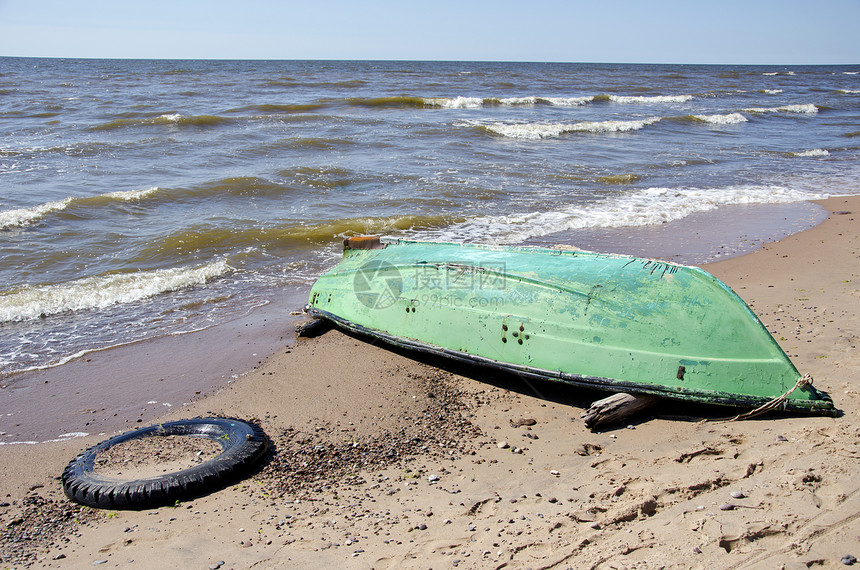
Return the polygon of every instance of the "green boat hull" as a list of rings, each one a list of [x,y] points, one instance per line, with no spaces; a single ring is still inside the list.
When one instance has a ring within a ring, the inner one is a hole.
[[[830,398],[809,384],[791,391],[800,378],[799,372],[747,305],[728,286],[699,268],[628,256],[545,248],[491,246],[396,240],[384,244],[372,237],[346,240],[342,262],[319,278],[311,290],[308,311],[312,316],[326,318],[342,328],[406,348],[511,371],[532,378],[540,378],[606,390],[649,394],[678,400],[756,408],[790,391],[781,409],[831,415],[836,413]]]

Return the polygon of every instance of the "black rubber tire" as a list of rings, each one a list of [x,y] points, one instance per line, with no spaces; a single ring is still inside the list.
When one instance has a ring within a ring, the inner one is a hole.
[[[120,434],[87,449],[70,462],[61,477],[65,494],[73,501],[96,508],[141,510],[170,505],[220,489],[244,475],[263,457],[268,449],[268,440],[259,426],[230,418],[197,418],[163,423]],[[214,458],[190,468],[150,478],[131,480],[123,480],[101,477],[93,472],[96,456],[112,446],[132,439],[173,435],[208,438],[222,445],[222,452]]]

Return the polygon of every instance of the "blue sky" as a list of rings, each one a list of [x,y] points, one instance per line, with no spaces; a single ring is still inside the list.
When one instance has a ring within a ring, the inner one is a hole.
[[[744,1],[650,0],[518,0],[343,1],[209,0],[153,0],[130,2],[123,0],[0,0],[0,56],[214,59],[368,59],[767,64],[860,64],[860,0],[748,0]]]

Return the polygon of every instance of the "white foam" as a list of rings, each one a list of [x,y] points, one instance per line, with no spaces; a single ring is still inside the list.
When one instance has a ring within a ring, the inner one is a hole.
[[[30,207],[12,210],[0,211],[0,230],[20,226],[30,225],[37,222],[50,213],[64,210],[71,204],[75,202],[79,203],[88,199],[79,197],[67,197],[61,200],[53,201]],[[130,201],[143,199],[159,191],[158,186],[149,188],[127,191],[119,191],[106,193],[94,198],[103,197],[125,201]]]
[[[475,109],[482,108],[486,105],[521,106],[536,105],[541,104],[555,106],[579,106],[584,105],[594,100],[594,96],[580,97],[555,97],[533,96],[502,98],[502,99],[458,96],[454,98],[441,97],[424,99],[425,104],[438,107],[452,109]]]
[[[766,94],[779,94],[783,92],[783,90],[781,89],[765,89],[761,91]]]
[[[689,101],[693,99],[693,95],[658,96],[622,96],[610,95],[608,100],[618,103],[680,103]]]
[[[39,286],[26,286],[0,295],[0,322],[29,320],[64,312],[103,308],[117,304],[129,303],[164,293],[203,283],[233,270],[226,262],[222,260],[196,267],[184,267],[127,273],[110,274],[84,278],[67,283]]]
[[[484,102],[483,98],[473,97],[466,97],[461,96],[454,98],[444,98],[426,99],[425,101],[429,104],[445,108],[458,109],[481,108]]]
[[[830,154],[828,150],[822,149],[813,149],[805,151],[797,152],[792,153],[793,156],[800,157],[814,157],[829,156]]]
[[[752,108],[744,109],[744,111],[755,113],[774,113],[778,112],[814,114],[818,112],[818,107],[811,103],[809,104],[802,104],[788,105],[779,107],[767,108]]]
[[[105,197],[126,201],[140,200],[153,194],[159,190],[158,186],[149,188],[127,191],[118,191],[104,194]]]
[[[59,435],[57,438],[40,442],[34,441],[22,441],[0,442],[0,446],[7,445],[37,445],[40,443],[54,443],[66,441],[76,438],[85,437],[91,434],[84,432],[72,432]],[[6,434],[0,434],[1,436]]]
[[[729,114],[703,115],[694,115],[695,118],[701,121],[713,124],[727,125],[730,124],[737,124],[745,122],[749,120],[740,113],[731,113]]]
[[[524,97],[503,98],[499,100],[501,104],[513,106],[520,105],[534,105],[541,104],[555,106],[582,106],[594,100],[594,96],[578,97],[555,97],[530,96]]]
[[[507,124],[497,123],[484,126],[487,130],[496,134],[511,138],[530,139],[538,139],[556,137],[562,134],[575,132],[602,133],[610,133],[635,131],[660,121],[660,118],[654,117],[648,119],[625,121],[612,120],[596,122],[564,123],[532,124]]]
[[[653,188],[632,191],[613,199],[586,206],[572,205],[551,210],[532,211],[502,216],[479,216],[445,230],[439,238],[455,241],[481,241],[495,243],[519,243],[531,238],[539,237],[566,230],[656,225],[681,219],[696,212],[704,212],[731,205],[789,203],[823,198],[827,195],[800,191],[777,186],[733,186],[725,188],[702,189],[696,188]]]
[[[841,89],[840,92],[844,94],[860,94],[860,90]]]
[[[28,208],[24,208],[12,210],[0,211],[0,230],[18,226],[28,225],[36,222],[51,212],[59,211],[65,209],[75,199],[70,196],[62,200],[49,202]]]

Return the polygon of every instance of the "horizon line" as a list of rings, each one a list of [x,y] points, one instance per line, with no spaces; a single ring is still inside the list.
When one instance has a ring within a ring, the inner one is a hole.
[[[90,56],[0,55],[0,58],[17,59],[90,60],[119,61],[194,61],[225,62],[257,61],[276,62],[379,62],[402,63],[495,63],[592,65],[645,65],[732,66],[758,67],[767,66],[793,66],[797,67],[824,66],[856,66],[860,63],[707,63],[685,62],[621,61],[595,61],[535,60],[448,59],[398,59],[376,58],[363,59],[323,58],[270,58],[256,57],[244,58],[222,57],[152,57]]]

